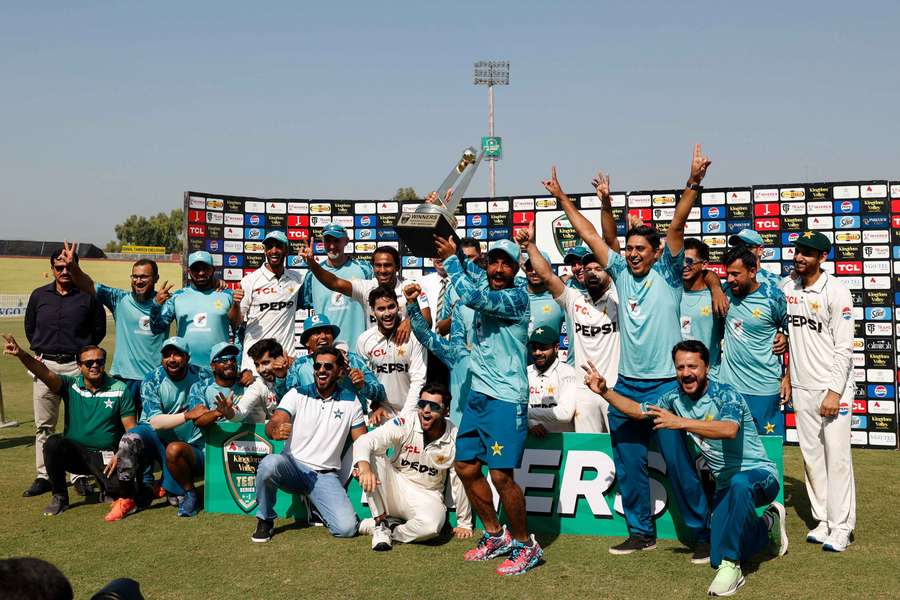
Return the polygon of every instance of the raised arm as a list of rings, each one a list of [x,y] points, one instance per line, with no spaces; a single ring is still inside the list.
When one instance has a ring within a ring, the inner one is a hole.
[[[601,202],[601,232],[604,240],[608,247],[615,252],[620,252],[620,245],[618,240],[616,223],[612,210],[610,191],[610,180],[609,176],[601,171],[598,171],[597,175],[591,180],[594,187],[598,198]]]
[[[599,373],[590,361],[581,366],[586,373],[584,381],[587,386],[595,393],[600,395],[616,408],[630,418],[635,419],[644,419],[647,415],[642,411],[640,403],[626,397],[608,388],[605,379]]]
[[[149,317],[151,330],[154,334],[158,334],[167,332],[171,323],[175,317],[175,307],[171,292],[174,284],[169,284],[166,279],[158,290],[150,309],[150,313]]]
[[[330,290],[338,292],[348,296],[352,296],[352,285],[350,281],[339,277],[323,268],[319,262],[315,259],[312,247],[304,245],[300,249],[299,255],[306,263],[311,274],[321,283]]]
[[[4,353],[18,358],[28,371],[32,373],[47,386],[50,391],[57,394],[61,391],[62,385],[62,380],[59,375],[50,370],[41,362],[36,359],[20,347],[12,335],[2,335],[5,342]]]
[[[557,199],[565,212],[571,224],[582,239],[591,249],[603,267],[607,266],[609,247],[591,222],[582,215],[562,190],[558,180],[555,165],[551,171],[551,178],[542,182],[545,188],[550,193]]]
[[[411,321],[413,336],[429,351],[450,368],[455,362],[455,356],[450,342],[431,330],[420,311],[414,295],[412,296],[419,284],[413,284],[404,289],[407,300],[407,313]]]
[[[71,276],[74,284],[80,290],[91,295],[95,295],[95,284],[91,277],[86,274],[81,268],[78,262],[75,261],[75,257],[77,244],[76,241],[70,244],[64,239],[64,246],[59,259],[64,261]]]
[[[699,187],[711,162],[708,157],[702,154],[701,145],[697,143],[694,148],[689,178],[676,206],[673,219],[666,233],[666,243],[671,255],[675,256],[680,253],[683,247],[685,225],[694,203],[699,193]]]
[[[527,253],[530,262],[533,269],[541,278],[554,298],[558,297],[562,293],[565,288],[565,283],[553,271],[552,267],[543,256],[535,243],[535,224],[533,220],[527,228],[519,229],[516,233],[516,240],[522,250]]]

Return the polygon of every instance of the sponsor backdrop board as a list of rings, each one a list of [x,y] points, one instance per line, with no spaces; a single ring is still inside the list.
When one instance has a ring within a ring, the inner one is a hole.
[[[609,434],[552,433],[541,439],[529,437],[521,468],[516,470],[515,479],[524,489],[529,526],[535,532],[601,536],[627,536],[620,496],[618,492]],[[210,512],[253,516],[256,510],[255,482],[257,465],[267,454],[282,452],[283,442],[267,439],[263,425],[220,423],[206,429],[206,475],[204,491],[205,509]],[[658,536],[664,539],[683,538],[690,533],[683,527],[677,510],[669,510],[674,504],[665,474],[666,466],[661,454],[651,449],[648,459],[652,499]],[[352,451],[348,445],[344,450],[341,476],[359,518],[372,516],[357,481],[350,478]],[[274,508],[278,516],[306,519],[306,507],[301,498],[279,491]],[[780,483],[783,479],[781,437],[764,435],[763,443],[767,453],[778,467]],[[455,512],[450,512],[450,523],[455,525]],[[783,503],[783,486],[776,500]],[[495,506],[499,499],[494,491]]]
[[[900,182],[868,181],[780,184],[704,189],[687,222],[686,235],[702,239],[711,247],[711,267],[724,276],[722,261],[728,237],[746,227],[757,229],[766,243],[762,266],[782,276],[790,273],[793,255],[792,240],[807,228],[820,231],[835,242],[826,269],[844,282],[853,293],[856,324],[853,358],[857,389],[852,411],[854,446],[895,449],[898,444],[898,349],[900,345],[900,327],[895,312],[900,303]],[[186,250],[209,250],[222,278],[232,287],[264,262],[262,239],[271,230],[285,231],[295,252],[302,243],[313,243],[314,253],[324,259],[321,231],[328,222],[346,226],[350,240],[346,251],[366,258],[380,245],[390,245],[400,249],[404,276],[417,277],[432,270],[430,260],[410,255],[398,238],[394,226],[400,212],[414,211],[418,203],[375,200],[269,199],[185,192]],[[457,234],[478,239],[486,249],[534,221],[541,249],[547,252],[561,274],[567,272],[561,261],[567,249],[581,243],[554,197],[538,195],[464,199],[457,208]],[[623,242],[627,215],[635,215],[664,232],[672,218],[680,190],[638,190],[611,194],[618,235]],[[599,225],[599,202],[594,194],[571,194],[581,210]],[[796,443],[794,417],[789,408],[786,417],[788,443]],[[306,268],[297,255],[289,257],[288,266],[305,274]],[[567,331],[561,332],[561,349],[567,349]],[[306,314],[298,314],[297,331]]]

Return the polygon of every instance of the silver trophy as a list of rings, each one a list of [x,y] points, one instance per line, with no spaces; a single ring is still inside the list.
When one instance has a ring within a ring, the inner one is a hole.
[[[455,212],[463,195],[483,158],[484,152],[479,155],[472,146],[464,150],[460,159],[436,191],[437,199],[434,203],[425,202],[416,207],[415,213],[401,213],[395,228],[399,237],[415,256],[433,258],[437,256],[433,239],[434,235],[459,241],[455,232],[456,226]],[[448,192],[452,188],[450,198],[445,200]]]

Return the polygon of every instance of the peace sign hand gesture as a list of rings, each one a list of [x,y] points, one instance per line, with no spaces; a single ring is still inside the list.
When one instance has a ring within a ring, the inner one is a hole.
[[[582,369],[586,372],[584,383],[595,393],[602,396],[606,394],[609,391],[604,377],[600,375],[593,363],[588,362],[582,365]]]
[[[163,282],[160,288],[157,292],[155,298],[155,302],[160,305],[164,304],[171,296],[171,291],[175,284],[169,284],[167,280]]]

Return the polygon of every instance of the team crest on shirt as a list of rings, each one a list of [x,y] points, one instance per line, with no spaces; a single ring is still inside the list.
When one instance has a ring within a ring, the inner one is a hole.
[[[814,311],[818,311],[821,306],[817,301],[810,301],[809,304],[810,308]]]
[[[638,299],[630,298],[627,301],[627,305],[628,309],[632,316],[636,317],[641,315],[641,312]]]
[[[149,316],[143,315],[138,320],[138,326],[139,330],[149,332],[150,330],[150,320]]]
[[[252,512],[257,507],[256,492],[256,475],[258,466],[264,457],[272,453],[273,447],[271,443],[264,438],[251,431],[241,431],[226,440],[222,445],[226,480],[232,497],[238,507],[246,513]]]
[[[739,319],[733,319],[728,322],[737,338],[743,338],[745,333],[744,325],[744,321]]]
[[[712,312],[711,311],[711,307],[709,306],[705,306],[701,307],[700,312],[701,316],[708,317],[706,316],[711,316]]]
[[[215,300],[213,305],[216,310],[222,310],[224,307],[224,303],[220,300]]]
[[[208,316],[206,312],[202,312],[194,315],[192,320],[194,327],[199,328],[206,328],[208,324]]]
[[[762,317],[762,310],[758,308],[756,308],[751,311],[751,313],[753,317],[758,319]]]
[[[339,292],[334,292],[331,297],[331,306],[343,306],[345,303],[345,295]]]

